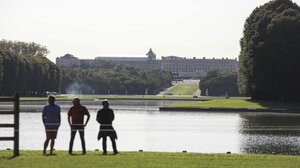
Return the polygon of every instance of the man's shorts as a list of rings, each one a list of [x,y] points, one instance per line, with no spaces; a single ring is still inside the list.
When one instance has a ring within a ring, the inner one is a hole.
[[[58,128],[46,128],[46,133],[47,139],[56,139]]]

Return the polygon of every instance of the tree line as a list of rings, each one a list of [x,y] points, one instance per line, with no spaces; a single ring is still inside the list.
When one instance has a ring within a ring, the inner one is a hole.
[[[0,46],[0,95],[12,95],[15,91],[19,92],[23,96],[40,96],[44,95],[48,91],[58,91],[59,87],[60,79],[60,71],[58,67],[53,63],[45,57],[39,54],[31,54],[22,50],[12,48],[14,47],[8,48],[9,44],[14,44],[14,42],[2,40]],[[35,51],[37,50],[48,50],[42,46],[38,46],[39,49],[37,49],[35,43],[26,43],[26,49],[33,51],[35,53],[39,53]],[[32,50],[29,48],[32,47]]]
[[[105,61],[91,63],[83,61],[79,64],[74,64],[70,67],[60,66],[62,76],[61,85],[61,92],[64,93],[100,94],[156,94],[165,87],[170,86],[173,78],[171,73],[164,71],[160,70],[156,70],[150,71],[127,66],[120,64],[115,64],[111,62]]]
[[[201,80],[199,86],[200,91],[201,89],[201,94],[202,96],[206,96],[207,91],[208,93],[208,95],[211,96],[225,96],[227,92],[228,97],[229,96],[239,96],[239,93],[237,84],[237,80],[238,76],[237,77],[237,72],[225,71],[215,70],[213,71],[209,71],[206,76],[204,76]]]
[[[91,94],[157,94],[161,89],[170,85],[173,78],[171,73],[159,70],[149,71],[112,63],[113,62],[101,61],[92,63],[83,61],[79,64],[75,64],[70,67],[59,67],[46,58],[46,54],[50,52],[45,47],[35,43],[30,43],[15,41],[0,40],[0,95],[11,95],[17,91],[23,96],[44,96],[48,92],[74,93]]]

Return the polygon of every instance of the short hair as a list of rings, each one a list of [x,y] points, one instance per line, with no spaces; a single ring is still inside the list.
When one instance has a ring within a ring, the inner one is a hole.
[[[55,102],[55,98],[56,99],[54,95],[49,95],[48,98],[48,100],[53,99]]]
[[[108,106],[109,104],[109,103],[107,99],[105,99],[102,101],[102,105],[104,105],[106,102]]]
[[[72,100],[75,102],[76,102],[80,103],[80,99],[77,97],[76,97]]]

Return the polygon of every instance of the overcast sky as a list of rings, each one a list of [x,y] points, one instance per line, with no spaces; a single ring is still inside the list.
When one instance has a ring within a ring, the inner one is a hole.
[[[0,39],[13,40],[38,43],[47,47],[50,51],[48,58],[53,61],[59,56],[70,53],[77,57],[87,59],[95,58],[97,56],[110,56],[114,55],[127,56],[144,56],[151,47],[159,59],[163,56],[173,55],[190,58],[194,57],[219,58],[225,57],[232,58],[237,58],[240,50],[239,41],[242,35],[243,26],[246,19],[255,8],[269,1],[267,0],[216,0],[212,1],[208,0],[0,0]],[[299,6],[300,0],[294,0]]]

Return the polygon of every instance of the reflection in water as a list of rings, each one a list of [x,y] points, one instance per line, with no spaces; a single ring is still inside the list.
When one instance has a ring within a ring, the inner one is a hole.
[[[241,119],[240,122],[240,132],[242,135],[241,141],[241,145],[240,149],[242,153],[278,154],[296,155],[300,154],[300,142],[299,138],[300,132],[300,115],[290,114],[256,114],[240,114]]]
[[[186,150],[189,152],[210,153],[225,153],[230,150],[233,153],[265,153],[269,154],[273,153],[284,154],[298,154],[300,150],[300,144],[299,140],[300,132],[300,115],[261,114],[255,113],[248,114],[203,112],[177,112],[159,111],[158,107],[181,102],[175,101],[163,101],[111,100],[110,104],[115,113],[115,119],[114,124],[115,128],[118,133],[118,147],[120,151],[137,151],[141,149],[148,151],[179,152]],[[41,117],[41,112],[43,107],[48,101],[41,101],[29,102],[21,101],[20,127],[20,148],[23,150],[42,150],[43,143],[45,139],[45,133]],[[96,121],[97,110],[101,109],[101,100],[95,101],[81,101],[88,109],[91,115],[91,119],[86,128],[85,134],[86,140],[87,150],[101,149],[101,143],[97,140],[97,136],[99,125]],[[67,111],[72,105],[72,101],[57,101],[62,110],[62,124],[59,129],[55,147],[58,150],[67,150],[70,137],[70,129],[67,120]],[[0,136],[13,136],[13,129],[7,128],[0,128]],[[13,122],[13,116],[4,115],[0,117],[0,123],[9,123]],[[0,141],[0,149],[12,148],[12,142],[8,142]],[[75,139],[74,146],[74,150],[81,150],[79,138]],[[10,105],[1,103],[0,108],[13,107]]]

